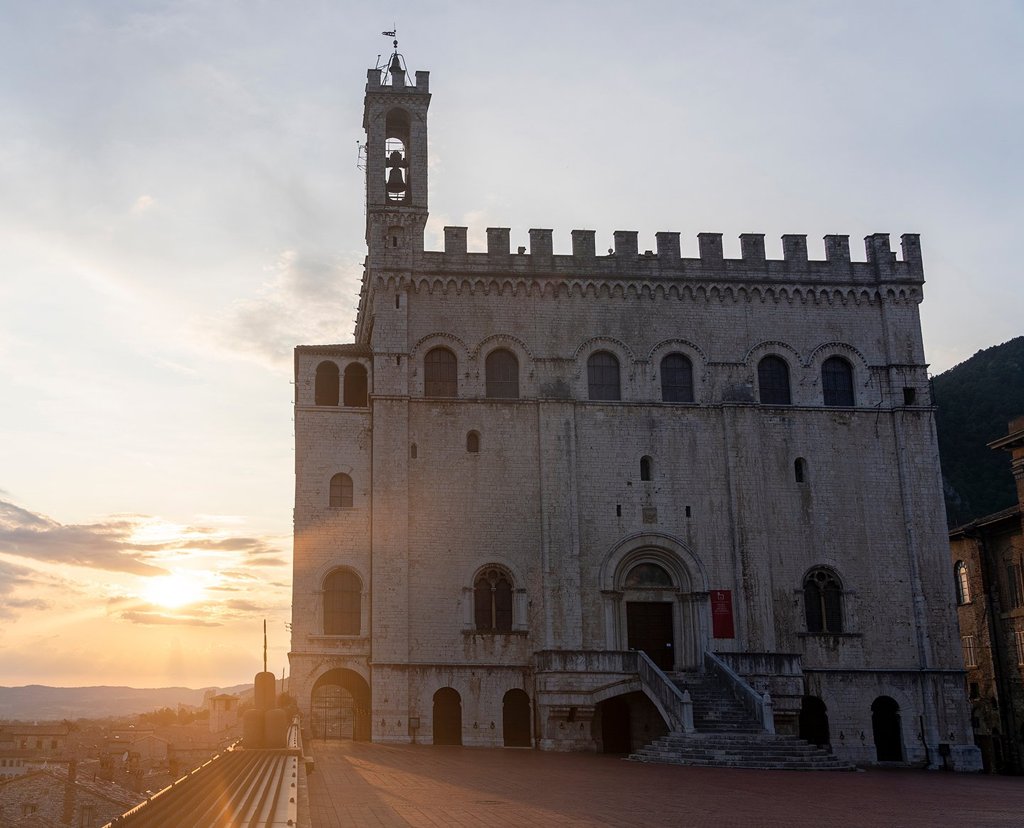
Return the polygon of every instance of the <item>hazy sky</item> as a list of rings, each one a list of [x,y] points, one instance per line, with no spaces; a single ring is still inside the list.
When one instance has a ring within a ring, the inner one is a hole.
[[[1019,240],[1024,222],[1024,6],[1019,2],[531,2],[281,2],[277,0],[0,1],[0,600],[0,684],[229,684],[248,680],[261,666],[260,618],[269,619],[273,671],[287,664],[293,480],[291,354],[295,344],[350,341],[364,246],[362,174],[356,166],[366,71],[392,48],[380,31],[396,26],[409,69],[431,71],[429,249],[440,249],[444,224],[469,225],[471,249],[483,249],[486,226],[511,226],[513,247],[527,243],[529,228],[554,228],[556,253],[569,252],[572,228],[596,229],[599,250],[610,246],[613,229],[639,230],[641,250],[654,247],[655,231],[681,231],[684,255],[696,255],[698,231],[723,232],[727,255],[738,255],[740,232],[765,232],[770,256],[781,257],[781,233],[807,233],[811,258],[823,258],[822,234],[848,233],[857,259],[868,232],[921,233],[928,284],[921,316],[933,374],[1020,333]]]

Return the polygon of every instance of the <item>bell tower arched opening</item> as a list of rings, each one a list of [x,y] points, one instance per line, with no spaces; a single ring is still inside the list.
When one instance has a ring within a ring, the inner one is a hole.
[[[410,122],[409,115],[404,109],[392,109],[386,114],[385,129],[385,189],[388,204],[401,205],[409,203],[410,197],[409,166],[408,152],[410,136]]]

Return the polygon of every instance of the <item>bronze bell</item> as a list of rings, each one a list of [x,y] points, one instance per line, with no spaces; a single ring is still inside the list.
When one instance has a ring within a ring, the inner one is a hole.
[[[399,167],[392,167],[389,172],[386,187],[387,192],[392,193],[404,192],[406,188],[403,173]]]
[[[387,166],[390,167],[400,167],[405,166],[405,163],[401,153],[397,150],[393,150],[388,157]]]

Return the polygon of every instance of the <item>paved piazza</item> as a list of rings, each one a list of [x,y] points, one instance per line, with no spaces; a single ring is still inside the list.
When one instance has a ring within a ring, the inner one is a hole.
[[[876,770],[858,773],[755,771],[647,765],[605,755],[453,747],[393,746],[363,743],[314,741],[306,747],[316,760],[316,770],[309,776],[309,795],[313,828],[344,826],[620,826],[895,826],[1018,826],[1024,823],[1024,778],[964,775],[913,770]]]

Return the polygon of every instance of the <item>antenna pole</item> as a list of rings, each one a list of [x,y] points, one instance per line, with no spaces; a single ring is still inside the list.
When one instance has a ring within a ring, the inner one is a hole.
[[[263,656],[264,672],[268,671],[267,670],[267,638],[266,625],[266,621],[264,618],[263,625]]]

